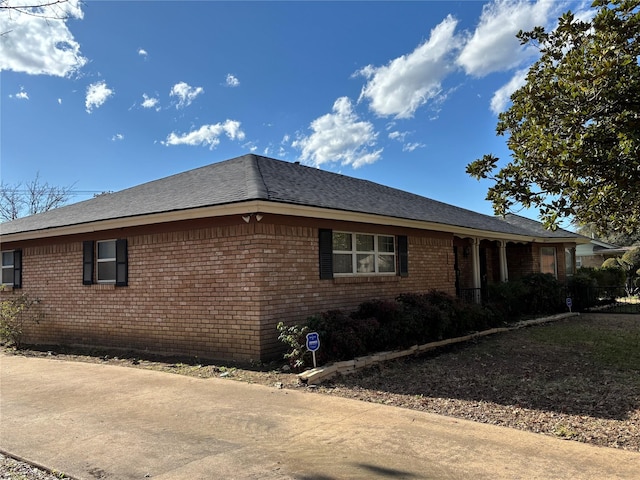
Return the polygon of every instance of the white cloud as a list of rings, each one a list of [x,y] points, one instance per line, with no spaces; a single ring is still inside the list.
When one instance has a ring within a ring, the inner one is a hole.
[[[480,19],[475,31],[461,52],[456,62],[464,69],[467,74],[481,77],[493,72],[511,70],[537,54],[537,49],[530,46],[526,47],[521,45],[515,35],[521,30],[528,31],[539,25],[546,25],[557,11],[558,3],[553,0],[539,0],[532,3],[526,0],[497,0],[484,5]]]
[[[393,131],[388,134],[388,139],[395,140],[403,144],[402,151],[407,152],[411,152],[419,148],[425,147],[425,144],[417,142],[406,142],[406,138],[414,132],[407,131],[403,132],[397,131]]]
[[[238,78],[231,74],[227,74],[226,79],[226,86],[231,87],[238,87],[240,84],[240,80],[239,82]]]
[[[396,140],[402,142],[404,141],[406,137],[410,132],[405,132],[393,131],[388,134],[388,138],[394,140]]]
[[[190,105],[196,97],[204,92],[203,87],[192,87],[185,82],[179,82],[173,86],[170,92],[170,96],[178,98],[178,102],[175,107],[178,109],[186,107]]]
[[[495,92],[491,100],[490,107],[493,113],[498,114],[505,110],[510,100],[510,96],[518,89],[526,84],[526,77],[528,72],[528,68],[516,72],[509,82]]]
[[[112,138],[112,141],[120,141],[124,139],[124,135],[120,133],[116,133]]]
[[[80,53],[80,46],[67,26],[67,19],[83,19],[83,14],[80,0],[70,0],[69,2],[36,8],[27,6],[22,9],[24,13],[11,9],[0,9],[1,36],[0,41],[0,70],[10,70],[35,75],[69,76],[88,62]],[[34,4],[28,0],[9,0],[1,3],[13,6]]]
[[[9,98],[13,98],[23,100],[29,100],[29,97],[27,92],[25,91],[23,86],[20,86],[20,90],[18,93],[14,94],[9,94]]]
[[[333,106],[333,112],[320,117],[313,121],[310,126],[313,133],[306,137],[301,137],[293,142],[292,146],[302,150],[300,158],[304,162],[315,166],[319,166],[325,163],[341,162],[342,165],[350,165],[355,168],[375,162],[381,157],[382,149],[372,151],[368,149],[375,146],[377,134],[370,122],[360,121],[358,117],[354,112],[351,102],[347,97],[341,97],[336,100]]]
[[[166,146],[173,145],[208,146],[212,151],[220,142],[220,138],[223,134],[232,140],[244,140],[245,134],[240,128],[240,122],[227,119],[224,123],[220,123],[207,125],[203,125],[197,130],[192,130],[190,133],[180,134],[173,132],[168,135],[166,140],[160,143]]]
[[[142,104],[141,104],[143,108],[155,108],[157,112],[158,110],[159,112],[159,99],[157,98],[150,97],[147,95],[143,93],[143,100]]]
[[[370,79],[361,92],[359,101],[365,98],[369,100],[371,110],[381,116],[395,116],[395,118],[411,118],[417,109],[431,99],[439,97],[441,90],[441,82],[454,68],[452,54],[461,47],[462,40],[454,35],[457,22],[452,16],[448,16],[431,31],[430,39],[418,46],[412,53],[394,59],[385,66],[379,67],[368,66],[356,72]]]
[[[108,98],[114,94],[114,91],[110,89],[104,81],[100,81],[89,85],[87,89],[86,94],[85,105],[87,113],[91,113],[93,109],[101,106],[105,103]]]
[[[137,52],[140,56],[146,57],[148,56],[148,52],[144,49],[143,48],[139,48]]]
[[[403,145],[402,150],[402,151],[407,152],[411,152],[417,149],[418,148],[423,148],[427,145],[418,142],[415,142],[411,143],[407,143]]]

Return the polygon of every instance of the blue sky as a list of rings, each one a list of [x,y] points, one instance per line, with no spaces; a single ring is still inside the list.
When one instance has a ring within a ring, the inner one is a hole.
[[[489,152],[507,160],[505,138],[495,136],[497,113],[507,108],[509,94],[522,84],[526,67],[536,60],[536,50],[522,48],[514,34],[541,25],[552,29],[559,15],[568,9],[588,16],[589,3],[541,0],[368,2],[337,2],[87,1],[50,6],[46,15],[66,20],[47,19],[1,10],[0,63],[1,179],[6,184],[26,182],[38,175],[52,185],[74,185],[74,202],[92,197],[92,192],[114,191],[247,153],[255,153],[369,180],[491,215],[491,204],[484,200],[488,184],[467,177],[465,165]],[[14,6],[25,0],[4,0]]]

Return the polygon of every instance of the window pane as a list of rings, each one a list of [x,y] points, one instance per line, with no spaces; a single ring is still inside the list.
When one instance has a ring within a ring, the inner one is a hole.
[[[381,273],[391,273],[395,272],[395,255],[378,255],[378,271]]]
[[[565,258],[566,274],[569,275],[573,275],[574,267],[574,261],[573,250],[569,248],[565,249]]]
[[[13,251],[9,251],[7,252],[2,252],[2,266],[13,266],[13,259],[14,261]]]
[[[116,256],[116,241],[106,241],[104,242],[98,242],[98,259],[102,259],[115,258]]]
[[[352,241],[351,234],[347,233],[339,233],[333,232],[333,251],[348,251],[352,250]]]
[[[357,273],[368,273],[375,272],[375,268],[374,261],[375,257],[374,254],[357,254]]]
[[[3,268],[2,271],[2,284],[13,284],[14,280],[14,270],[11,268]]]
[[[110,262],[100,262],[97,264],[98,276],[98,281],[115,281],[116,277],[116,261]]]
[[[555,248],[551,247],[542,247],[540,251],[541,261],[541,272],[556,275],[556,267],[555,263],[556,259],[555,254]]]
[[[369,252],[374,251],[374,235],[366,235],[356,234],[356,250],[359,251]]]
[[[378,239],[378,251],[381,252],[387,252],[391,253],[394,252],[394,237],[390,236],[379,236]]]
[[[333,254],[333,273],[353,273],[352,262],[352,254]]]

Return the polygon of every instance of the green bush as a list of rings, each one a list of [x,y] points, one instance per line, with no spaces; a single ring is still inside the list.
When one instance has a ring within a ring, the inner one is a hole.
[[[568,280],[568,294],[572,299],[572,309],[575,311],[580,311],[593,306],[597,304],[598,300],[598,283],[592,274],[594,272],[583,271],[581,270]]]
[[[378,351],[398,349],[464,335],[471,332],[479,331],[517,321],[523,316],[544,313],[554,313],[567,310],[564,302],[565,288],[559,285],[553,276],[536,274],[528,276],[516,281],[493,286],[489,294],[493,302],[487,305],[467,304],[448,294],[436,290],[425,293],[407,293],[398,296],[395,301],[385,300],[372,300],[364,302],[353,312],[349,314],[341,310],[331,310],[308,317],[303,325],[289,327],[279,324],[280,338],[289,349],[285,356],[296,370],[309,365],[311,356],[306,351],[306,333],[314,331],[319,334],[321,346],[315,357],[319,364],[334,361],[350,359]],[[592,281],[588,276],[582,276],[586,281]]]
[[[27,292],[4,299],[0,302],[0,340],[5,343],[20,348],[22,344],[22,339],[25,325],[31,322],[38,323],[44,318],[39,299],[30,297]]]
[[[533,315],[554,313],[565,309],[565,299],[562,287],[554,276],[550,274],[535,273],[524,277],[521,280],[524,284],[527,294],[524,299],[525,307],[525,315]]]
[[[294,371],[299,371],[304,368],[307,362],[307,357],[311,357],[311,353],[306,350],[306,334],[310,332],[308,325],[296,325],[286,326],[283,322],[279,322],[276,327],[279,333],[278,339],[287,346],[287,351],[284,355],[284,357]]]

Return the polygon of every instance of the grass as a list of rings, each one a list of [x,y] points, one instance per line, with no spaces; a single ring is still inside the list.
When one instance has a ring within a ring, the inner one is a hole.
[[[637,322],[625,322],[623,326],[613,315],[608,324],[583,322],[579,323],[563,323],[553,325],[547,328],[533,329],[528,332],[528,336],[535,341],[571,349],[577,349],[602,365],[619,370],[629,370],[640,371],[640,315]]]

